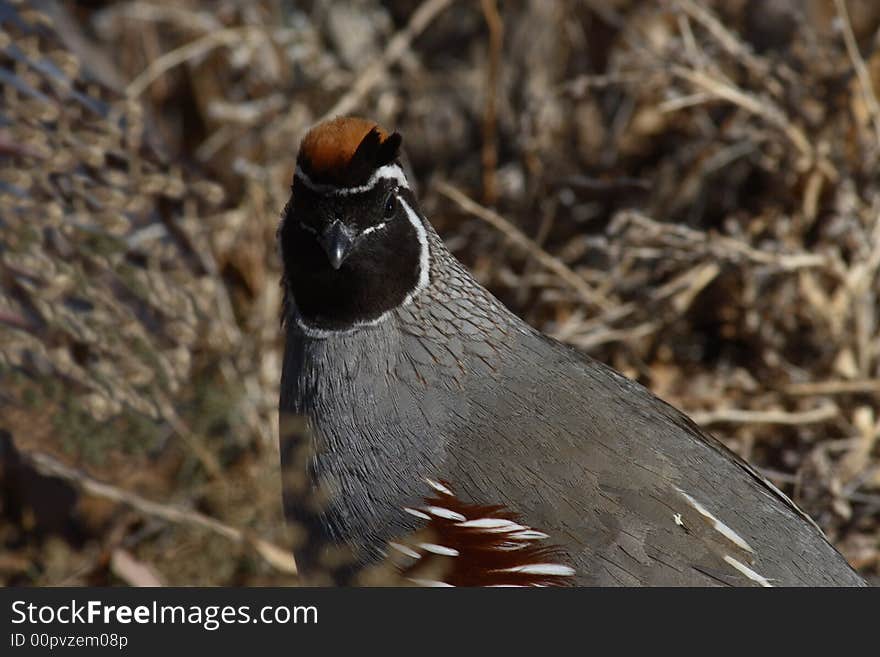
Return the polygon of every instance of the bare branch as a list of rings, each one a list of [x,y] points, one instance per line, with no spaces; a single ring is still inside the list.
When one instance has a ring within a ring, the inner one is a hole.
[[[74,485],[87,494],[124,504],[145,515],[176,524],[198,527],[224,537],[234,542],[252,547],[269,565],[282,572],[293,574],[297,572],[291,551],[259,538],[251,536],[243,531],[200,513],[174,505],[157,503],[111,485],[99,481],[59,461],[48,454],[32,451],[22,451],[20,456],[45,475],[58,477]]]
[[[835,8],[841,20],[845,45],[849,56],[853,64],[867,108],[871,117],[878,143],[880,146],[880,106],[875,92],[870,74],[859,50],[844,0],[834,0]]]
[[[474,201],[452,185],[440,181],[436,186],[440,193],[454,202],[466,212],[481,219],[496,229],[525,251],[547,269],[555,274],[573,289],[589,305],[605,309],[610,308],[611,302],[599,292],[590,286],[566,264],[543,249],[538,244],[500,215]]]
[[[455,0],[425,0],[412,15],[407,25],[390,39],[382,55],[370,64],[357,78],[349,91],[334,104],[323,116],[320,120],[348,114],[360,104],[369,92],[384,76],[388,68],[398,61],[408,50],[414,38],[420,34],[437,16]]]
[[[834,404],[829,402],[807,411],[796,412],[778,411],[761,411],[742,409],[722,409],[704,412],[697,411],[689,413],[690,417],[697,423],[703,426],[722,423],[745,424],[763,424],[794,425],[815,424],[834,419],[839,415],[839,408]]]

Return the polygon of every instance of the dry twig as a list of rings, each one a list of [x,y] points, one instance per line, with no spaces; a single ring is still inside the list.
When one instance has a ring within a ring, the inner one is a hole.
[[[834,0],[835,8],[841,20],[845,45],[857,76],[865,103],[872,120],[878,145],[880,147],[880,108],[871,77],[864,60],[859,50],[845,2],[841,0]]]
[[[170,70],[190,60],[199,58],[219,47],[234,45],[249,37],[259,38],[259,34],[265,36],[260,28],[249,26],[229,28],[214,32],[210,32],[199,38],[164,54],[155,60],[126,87],[125,93],[130,98],[137,98],[154,82]]]
[[[475,202],[458,189],[442,181],[436,184],[438,191],[454,202],[464,211],[481,219],[503,234],[515,244],[537,260],[544,267],[555,274],[578,294],[585,303],[606,310],[612,304],[602,294],[591,287],[575,272],[566,264],[546,251],[521,231],[497,213]]]
[[[786,394],[801,396],[824,395],[863,394],[880,394],[880,379],[870,379],[866,380],[836,380],[789,384],[783,389]]]
[[[676,65],[671,69],[674,74],[695,86],[733,104],[762,119],[782,132],[798,150],[804,161],[805,168],[811,167],[816,161],[814,150],[810,141],[801,129],[777,106],[768,99],[759,97],[738,87],[733,83],[718,76]]]
[[[489,30],[489,45],[486,87],[486,96],[483,123],[483,140],[481,156],[483,171],[483,202],[491,207],[497,200],[496,170],[497,166],[497,99],[503,35],[503,23],[495,0],[481,0],[483,13]]]
[[[391,38],[381,56],[360,73],[348,92],[343,96],[322,116],[320,120],[348,114],[359,105],[370,91],[384,76],[389,68],[407,52],[413,40],[443,11],[455,0],[425,0],[412,15],[406,26]]]
[[[797,412],[775,411],[761,411],[742,409],[723,409],[701,412],[689,412],[690,417],[697,423],[704,426],[723,423],[742,424],[760,424],[799,425],[820,423],[836,418],[839,414],[839,409],[834,403],[826,402],[814,409]]]
[[[157,503],[111,485],[98,481],[44,453],[28,451],[22,451],[20,456],[44,475],[58,477],[72,484],[86,493],[112,501],[124,504],[147,516],[157,518],[171,523],[202,528],[237,543],[251,547],[270,565],[281,572],[293,574],[297,572],[291,550],[283,548],[200,513],[174,505]]]
[[[711,235],[682,225],[661,223],[637,211],[622,211],[616,215],[612,224],[614,233],[627,223],[633,223],[656,234],[665,234],[687,245],[689,249],[705,248],[714,255],[728,261],[741,257],[758,264],[772,266],[784,271],[795,271],[800,269],[823,268],[832,273],[838,274],[838,268],[833,260],[826,255],[801,252],[791,253],[770,252],[757,249],[744,242],[734,238],[720,235]]]
[[[745,64],[748,69],[762,77],[769,74],[769,66],[766,61],[754,54],[751,49],[729,30],[705,7],[693,0],[675,0],[678,7],[707,30],[728,53]],[[772,90],[775,96],[779,92],[778,85],[773,85]]]

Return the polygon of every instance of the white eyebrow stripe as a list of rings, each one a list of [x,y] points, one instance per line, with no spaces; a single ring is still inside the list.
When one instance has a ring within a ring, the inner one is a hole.
[[[295,171],[295,176],[309,189],[319,194],[333,196],[346,196],[365,192],[374,188],[380,180],[394,180],[400,188],[410,189],[409,185],[402,168],[397,164],[393,163],[382,166],[374,172],[365,184],[353,187],[340,187],[332,185],[316,183],[297,165]]]

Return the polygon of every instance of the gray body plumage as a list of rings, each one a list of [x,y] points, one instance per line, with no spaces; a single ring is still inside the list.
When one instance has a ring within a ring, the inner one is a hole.
[[[431,283],[410,304],[396,309],[378,323],[326,337],[308,337],[289,316],[282,383],[281,411],[305,415],[317,441],[310,474],[318,481],[331,481],[336,493],[313,529],[326,540],[357,546],[365,560],[377,557],[386,541],[414,526],[402,507],[417,506],[430,493],[424,477],[448,480],[459,497],[478,504],[503,504],[521,514],[526,524],[546,532],[565,552],[580,585],[861,585],[865,584],[815,526],[754,471],[681,414],[636,383],[605,366],[540,334],[508,311],[452,257],[430,227]]]

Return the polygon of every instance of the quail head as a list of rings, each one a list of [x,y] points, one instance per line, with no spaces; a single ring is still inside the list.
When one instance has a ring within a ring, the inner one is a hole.
[[[560,578],[579,585],[861,585],[865,584],[812,522],[784,494],[673,407],[610,368],[533,330],[481,287],[447,249],[422,213],[399,160],[401,137],[361,118],[338,118],[314,126],[301,143],[289,202],[278,231],[284,270],[286,343],[279,405],[283,415],[303,417],[309,429],[282,442],[283,466],[302,470],[306,484],[286,490],[286,509],[291,519],[306,526],[310,537],[295,555],[305,575],[329,566],[334,546],[353,549],[357,563],[332,571],[337,583],[351,583],[355,568],[379,560],[393,546],[415,560],[427,553],[451,560],[460,574],[472,566],[485,573],[532,573],[545,578],[520,583],[559,583]],[[401,540],[437,518],[435,537],[414,550]],[[523,549],[532,540],[546,541],[548,554]],[[499,580],[481,576],[457,577],[461,584]],[[506,533],[506,540],[481,540],[491,533]],[[479,558],[458,546],[478,545]]]

